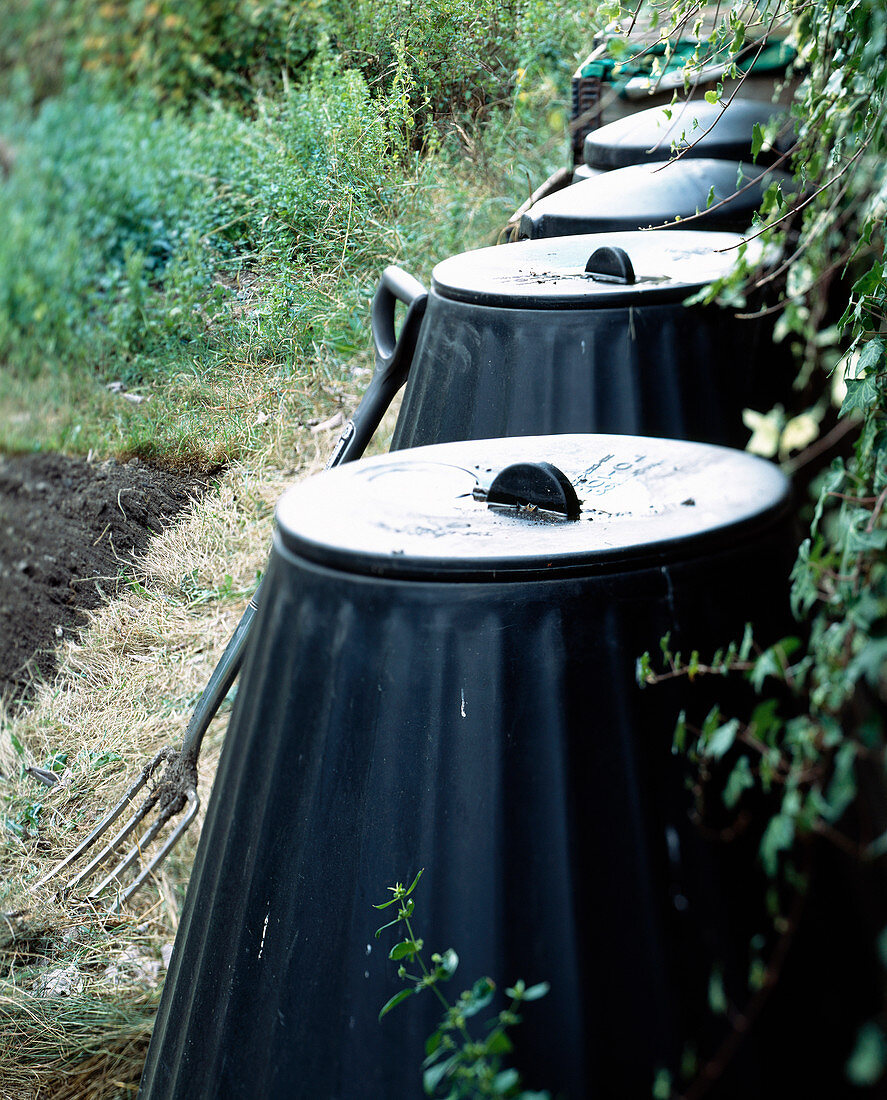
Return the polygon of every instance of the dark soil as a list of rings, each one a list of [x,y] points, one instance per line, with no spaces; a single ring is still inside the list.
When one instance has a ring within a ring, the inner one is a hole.
[[[204,487],[200,479],[157,470],[135,459],[127,463],[95,462],[52,454],[0,457],[0,695],[14,702],[25,698],[35,679],[51,675],[56,666],[58,643],[83,627],[85,609],[93,609],[113,596],[131,573],[134,557]]]

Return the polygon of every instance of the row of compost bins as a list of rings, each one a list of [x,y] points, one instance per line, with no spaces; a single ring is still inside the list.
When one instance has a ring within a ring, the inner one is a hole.
[[[394,267],[383,274],[372,311],[378,370],[408,379],[390,453],[335,467],[292,487],[279,502],[269,566],[187,896],[140,1094],[143,1100],[186,1097],[412,1100],[422,1094],[422,1063],[444,1010],[431,991],[412,995],[380,1021],[381,1006],[411,984],[387,955],[403,931],[373,935],[397,910],[374,911],[392,884],[423,874],[413,894],[425,958],[454,949],[459,970],[443,988],[451,1003],[483,975],[496,981],[495,1013],[513,982],[550,983],[548,994],[523,1008],[509,1057],[527,1087],[571,1100],[683,1095],[728,1098],[841,1097],[857,1019],[868,1009],[848,962],[821,950],[820,925],[843,944],[854,940],[834,880],[812,897],[787,941],[767,915],[757,849],[768,813],[765,796],[748,790],[734,811],[707,805],[695,763],[672,745],[679,715],[698,729],[713,706],[746,718],[755,700],[742,678],[677,678],[641,690],[635,664],[644,651],[714,652],[753,627],[759,647],[798,630],[788,611],[788,580],[796,548],[789,483],[776,466],[744,452],[743,409],[787,402],[793,375],[787,347],[774,343],[767,319],[741,320],[725,306],[686,303],[732,267],[744,238],[724,228],[747,224],[766,184],[751,155],[751,128],[768,117],[769,104],[735,101],[710,129],[706,105],[692,128],[706,137],[660,173],[613,158],[586,161],[599,174],[572,185],[525,217],[525,240],[441,259],[427,288]],[[651,141],[647,111],[585,143],[671,153],[672,130]],[[720,207],[690,229],[638,229],[691,214],[713,187]],[[782,972],[772,989],[749,983],[756,959]],[[708,144],[733,115],[748,140]],[[395,302],[409,309],[396,336]],[[713,767],[733,768],[735,747]]]

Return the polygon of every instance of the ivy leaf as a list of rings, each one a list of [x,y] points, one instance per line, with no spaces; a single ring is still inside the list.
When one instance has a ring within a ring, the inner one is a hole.
[[[874,1085],[883,1077],[887,1066],[887,1040],[877,1024],[870,1022],[863,1026],[858,1034],[855,1048],[846,1066],[846,1073],[852,1083],[861,1087]]]
[[[884,357],[884,342],[878,338],[872,338],[864,344],[859,354],[856,369],[859,374],[863,373],[868,374],[871,369],[881,365]]]
[[[724,789],[723,800],[726,806],[730,809],[735,808],[745,790],[752,789],[756,785],[747,755],[743,755],[739,759],[731,772]]]
[[[855,773],[856,747],[853,742],[847,742],[836,752],[833,775],[825,796],[825,806],[822,811],[827,820],[834,822],[840,818],[856,796],[857,788]]]
[[[759,122],[755,122],[753,128],[752,141],[751,148],[752,160],[755,161],[763,146],[765,137],[763,129]]]
[[[763,836],[760,847],[760,855],[765,871],[769,877],[774,877],[778,867],[779,853],[790,849],[794,839],[795,830],[793,817],[785,813],[780,813],[771,819]]]
[[[869,376],[862,378],[846,380],[847,391],[840,410],[840,415],[845,416],[855,412],[865,413],[869,407],[877,403],[880,398],[880,384],[877,376]]]
[[[709,1006],[712,1012],[717,1015],[722,1015],[726,1013],[728,1005],[722,974],[718,969],[714,969],[710,975],[708,991]]]
[[[715,759],[723,757],[732,746],[740,727],[739,720],[734,718],[729,720],[718,728],[707,743],[705,750],[706,755]]]

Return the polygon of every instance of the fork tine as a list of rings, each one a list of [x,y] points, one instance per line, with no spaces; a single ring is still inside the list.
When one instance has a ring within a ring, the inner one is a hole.
[[[157,767],[165,757],[163,749],[144,767],[139,775],[108,814],[101,820],[81,843],[36,883],[36,887],[41,887],[53,877],[78,860],[113,824],[133,801],[138,792],[143,788]]]
[[[161,830],[167,819],[160,814],[150,826],[135,842],[126,854],[87,896],[88,900],[94,900],[105,888],[109,883],[123,873],[138,859],[142,852],[155,838]]]
[[[64,893],[69,893],[77,887],[81,881],[88,877],[118,849],[135,830],[153,807],[154,803],[150,795],[136,810],[123,826],[73,879],[67,882],[63,888]]]
[[[187,789],[186,796],[190,804],[187,811],[160,849],[129,885],[123,893],[118,896],[112,910],[119,910],[140,888],[144,883],[160,866],[192,822],[199,809],[200,799],[194,787]],[[122,862],[106,878],[89,896],[89,900],[94,900],[96,895],[119,873],[125,869]]]

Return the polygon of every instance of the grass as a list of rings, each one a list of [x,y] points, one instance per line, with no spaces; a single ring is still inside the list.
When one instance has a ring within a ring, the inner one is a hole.
[[[221,103],[170,113],[137,93],[110,103],[102,86],[86,79],[35,111],[15,101],[0,103],[0,133],[16,152],[13,170],[0,188],[0,408],[7,412],[0,429],[0,450],[41,448],[123,455],[203,468],[269,450],[270,421],[284,417],[296,428],[315,415],[328,416],[351,391],[356,373],[370,365],[369,305],[384,265],[397,261],[425,281],[439,258],[491,242],[514,208],[564,155],[563,114],[552,124],[529,103],[483,131],[467,121],[440,132],[424,156],[410,150],[411,126],[397,113],[399,102],[372,95],[363,77],[327,54],[317,57],[308,81],[259,98],[249,116]],[[129,398],[107,388],[123,384]]]
[[[273,506],[286,484],[320,468],[337,435],[326,423],[353,411],[372,370],[371,299],[381,269],[394,261],[427,283],[436,261],[492,242],[512,211],[568,154],[565,99],[573,55],[551,66],[552,41],[567,41],[566,5],[524,4],[528,61],[519,59],[518,8],[503,8],[511,29],[497,24],[496,64],[483,74],[485,103],[469,102],[478,73],[460,78],[451,61],[451,34],[467,35],[465,58],[483,58],[484,28],[462,3],[440,4],[418,38],[396,2],[347,8],[350,43],[325,44],[321,34],[297,67],[246,73],[178,68],[139,69],[139,5],[13,0],[9,19],[0,30],[0,139],[14,158],[0,187],[0,452],[47,450],[147,460],[170,469],[225,470],[183,520],[156,538],[122,596],[94,613],[79,641],[67,643],[57,677],[40,685],[27,709],[0,716],[0,1078],[4,1100],[110,1100],[135,1095],[197,840],[199,822],[185,835],[156,878],[123,913],[59,898],[34,884],[118,798],[128,781],[163,745],[175,745],[266,564]],[[85,44],[84,20],[110,19],[117,49],[134,51],[117,71]],[[207,801],[230,709],[227,702],[207,733],[199,766],[201,801]],[[62,771],[65,782],[47,789],[25,770],[30,764]],[[375,46],[382,28],[406,44],[385,63]],[[372,446],[387,448],[397,408],[389,412]],[[214,62],[225,55],[220,31],[208,23]],[[319,22],[340,11],[333,2],[312,8]],[[262,0],[272,26],[286,6]],[[213,0],[201,8],[208,16],[225,5]],[[448,83],[430,83],[449,64]],[[521,83],[516,64],[536,74]],[[569,14],[574,38],[582,17]]]
[[[57,679],[44,685],[26,713],[5,717],[0,738],[0,768],[5,778],[5,815],[24,828],[3,830],[0,851],[6,872],[0,900],[0,1074],[8,1100],[43,1095],[99,1098],[129,1095],[138,1079],[162,982],[164,949],[173,943],[184,889],[200,829],[195,824],[171,855],[158,879],[123,914],[111,915],[96,905],[58,902],[49,886],[36,890],[34,884],[118,798],[128,781],[162,745],[179,743],[188,715],[242,612],[268,555],[271,507],[288,479],[280,470],[229,468],[216,488],[188,517],[155,540],[125,596],[96,612],[81,641],[69,644]],[[206,803],[230,707],[225,705],[210,729],[200,761],[200,795]],[[64,782],[48,790],[24,771],[26,764],[46,765],[63,757],[69,773]],[[65,996],[47,991],[46,980],[66,972],[74,975],[74,990]],[[307,457],[299,472],[319,466],[320,449]]]

